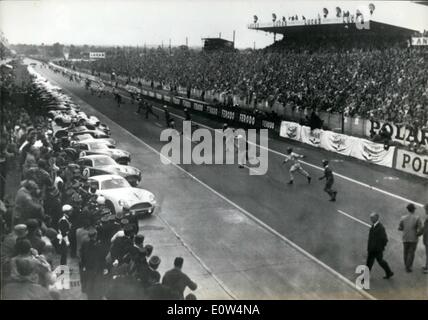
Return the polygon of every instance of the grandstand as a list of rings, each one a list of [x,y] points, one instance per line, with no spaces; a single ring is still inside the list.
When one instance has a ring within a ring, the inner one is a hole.
[[[319,42],[320,49],[326,40],[335,42],[335,47],[339,49],[344,46],[348,47],[389,47],[398,44],[404,47],[408,45],[411,36],[418,32],[416,30],[410,29],[373,20],[365,20],[362,18],[354,18],[354,16],[345,17],[306,19],[299,18],[289,21],[285,20],[266,23],[260,23],[256,22],[248,25],[249,29],[273,34],[275,41],[277,33],[283,35],[283,39],[280,42],[282,46],[286,46],[291,43],[295,44],[300,42],[301,46],[306,42],[312,42],[312,44]]]

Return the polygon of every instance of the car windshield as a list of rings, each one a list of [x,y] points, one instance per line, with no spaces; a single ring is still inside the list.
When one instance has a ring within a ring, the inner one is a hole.
[[[94,166],[114,165],[116,165],[116,163],[112,158],[108,157],[98,157],[93,159]]]
[[[114,178],[111,179],[102,181],[101,184],[101,190],[111,189],[122,188],[130,187],[129,183],[124,179]]]
[[[82,134],[80,135],[76,135],[77,140],[81,141],[90,139],[94,138],[89,134]]]
[[[88,142],[88,144],[91,150],[92,149],[108,149],[108,145],[107,147],[106,143],[95,141],[91,142]]]

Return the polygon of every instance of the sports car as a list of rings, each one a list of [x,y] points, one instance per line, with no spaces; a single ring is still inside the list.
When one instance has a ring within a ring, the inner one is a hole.
[[[112,174],[116,174],[121,176],[127,180],[131,185],[131,186],[136,187],[140,183],[141,179],[141,171],[136,168],[131,166],[121,165],[114,161],[111,157],[104,155],[90,155],[88,156],[84,156],[77,160],[77,164],[79,165],[82,170],[82,174],[87,177],[98,175]]]
[[[90,140],[94,140],[102,142],[104,142],[109,145],[116,146],[116,144],[117,144],[115,140],[111,138],[95,138],[91,135],[88,133],[83,133],[80,132],[76,133],[72,133],[72,135],[69,135],[69,139],[72,145],[77,142],[84,142]]]
[[[117,149],[113,146],[101,141],[95,140],[90,140],[74,143],[72,147],[76,149],[80,153],[79,156],[81,157],[89,155],[106,155],[114,159],[117,163],[127,165],[131,161],[131,157],[130,153],[124,150]]]
[[[118,175],[101,175],[88,178],[88,181],[91,187],[97,189],[96,193],[105,197],[106,199],[106,204],[113,213],[118,217],[122,216],[124,207],[128,207],[131,215],[136,216],[138,218],[145,216],[150,215],[154,212],[156,205],[156,200],[154,195],[149,191],[131,186],[126,179]]]
[[[109,138],[110,134],[106,133],[106,132],[96,128],[94,129],[90,129],[86,126],[80,126],[71,129],[67,128],[60,128],[56,130],[54,128],[55,134],[53,135],[57,138],[60,138],[64,136],[70,136],[73,134],[82,134],[86,133],[91,135],[92,137],[97,138]]]

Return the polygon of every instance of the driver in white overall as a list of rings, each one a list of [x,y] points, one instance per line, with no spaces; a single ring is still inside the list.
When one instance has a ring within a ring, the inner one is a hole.
[[[305,171],[302,167],[299,159],[303,158],[305,157],[294,152],[292,148],[288,148],[287,151],[288,156],[284,159],[283,163],[287,163],[288,161],[292,161],[292,165],[289,171],[290,177],[290,181],[287,183],[290,184],[290,185],[294,183],[294,172],[298,171],[298,172],[306,177],[309,185],[312,179],[308,172]]]

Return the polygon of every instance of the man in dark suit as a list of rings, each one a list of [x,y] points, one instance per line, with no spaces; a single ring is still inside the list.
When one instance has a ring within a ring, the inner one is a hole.
[[[377,260],[378,264],[383,268],[386,274],[383,279],[388,279],[392,277],[394,273],[391,270],[387,262],[383,258],[383,253],[387,244],[388,240],[386,232],[384,226],[380,223],[379,218],[379,214],[375,213],[371,213],[370,218],[372,225],[369,232],[368,247],[367,246],[368,253],[367,260],[366,264],[370,271],[371,271],[373,265],[375,260]]]

